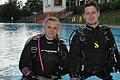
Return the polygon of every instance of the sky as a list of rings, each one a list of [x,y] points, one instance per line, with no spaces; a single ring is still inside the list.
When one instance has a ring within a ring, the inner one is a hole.
[[[4,2],[8,2],[8,0],[0,0],[0,5],[6,3]],[[22,1],[23,2],[23,6],[24,4],[27,0],[19,0],[17,1]]]

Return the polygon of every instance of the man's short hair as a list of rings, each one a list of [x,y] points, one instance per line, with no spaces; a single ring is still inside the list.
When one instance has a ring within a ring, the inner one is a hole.
[[[101,11],[99,9],[99,7],[95,1],[90,1],[86,3],[83,8],[83,14],[85,12],[85,8],[90,6],[94,6],[96,8],[97,12]]]

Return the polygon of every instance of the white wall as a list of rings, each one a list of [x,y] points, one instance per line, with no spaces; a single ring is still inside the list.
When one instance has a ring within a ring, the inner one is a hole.
[[[63,10],[66,9],[66,0],[62,0],[62,6],[54,6],[54,0],[43,0],[43,10],[44,14],[46,12],[56,12],[57,11],[58,12]],[[49,3],[46,2],[50,1],[49,2]]]

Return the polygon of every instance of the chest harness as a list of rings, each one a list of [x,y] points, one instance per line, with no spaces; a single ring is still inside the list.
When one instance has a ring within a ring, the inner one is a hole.
[[[87,45],[86,38],[87,38],[85,33],[85,29],[87,29],[90,30],[90,28],[87,28],[87,27],[83,26],[82,27],[79,27],[79,29],[75,30],[71,34],[69,39],[69,46],[71,42],[71,39],[74,33],[78,34],[79,35],[79,40],[80,40],[80,42],[82,42],[83,44]],[[110,31],[110,27],[107,26],[101,26],[100,29],[103,32],[105,39],[104,43],[105,42],[105,45],[107,45],[108,42],[109,41],[109,34],[108,33]],[[87,65],[87,63],[86,63],[86,56],[85,56],[84,50],[82,50],[83,65],[82,65],[81,71],[83,71],[85,67],[85,65]],[[97,41],[94,42],[94,47],[95,49],[99,48],[100,46]],[[116,61],[116,58],[113,59]],[[83,47],[82,49],[84,49]],[[84,47],[84,46],[83,46]]]
[[[37,54],[39,55],[39,59],[42,71],[44,72],[44,64],[42,59],[41,52],[45,52],[49,54],[59,54],[57,55],[61,57],[60,58],[59,71],[55,74],[61,74],[59,73],[63,70],[63,66],[62,65],[66,55],[62,50],[62,46],[60,45],[64,44],[64,41],[59,39],[59,38],[56,39],[58,42],[57,52],[56,50],[41,50],[40,42],[41,44],[40,38],[44,35],[40,34],[37,34],[39,35],[35,36],[32,38],[33,42],[34,43],[36,43],[31,47],[32,59],[34,60],[36,58]],[[51,44],[51,42],[46,42],[49,44]],[[37,52],[38,52],[38,53],[37,53]]]

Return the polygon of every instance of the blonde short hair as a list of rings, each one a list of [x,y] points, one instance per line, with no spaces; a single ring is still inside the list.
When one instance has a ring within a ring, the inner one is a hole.
[[[46,20],[45,20],[43,25],[45,26],[48,21],[54,21],[58,22],[58,25],[60,25],[60,20],[58,18],[51,16],[49,17],[47,17]]]

